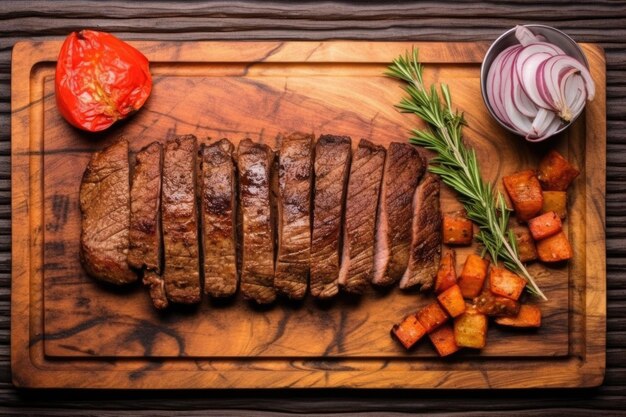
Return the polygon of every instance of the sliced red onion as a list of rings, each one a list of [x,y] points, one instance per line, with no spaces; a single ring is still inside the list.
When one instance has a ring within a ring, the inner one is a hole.
[[[487,96],[490,103],[492,103],[492,107],[498,118],[504,121],[508,124],[510,123],[502,110],[503,106],[500,97],[500,90],[502,77],[501,64],[504,59],[515,50],[520,49],[521,45],[513,45],[505,50],[496,57],[493,62],[488,73],[486,87]]]
[[[543,67],[543,74],[544,80],[549,91],[553,98],[554,109],[564,121],[569,121],[576,115],[568,105],[566,97],[566,90],[565,86],[570,78],[575,75],[580,75],[584,82],[585,93],[586,99],[591,100],[595,94],[595,86],[588,70],[582,63],[571,57],[563,55],[559,55],[547,59]],[[575,92],[569,95],[576,96]]]
[[[583,110],[586,100],[592,100],[595,94],[595,86],[588,70],[584,64],[565,54],[561,48],[547,42],[544,36],[533,34],[531,30],[523,26],[516,26],[515,35],[520,44],[508,47],[495,58],[488,72],[486,83],[486,95],[495,115],[504,124],[533,142],[541,141],[552,135],[568,121],[572,120]]]
[[[563,123],[559,117],[555,117],[551,123],[541,136],[535,137],[529,136],[531,135],[526,136],[526,139],[531,142],[539,142],[546,139],[551,136],[561,127]]]
[[[542,108],[541,107],[538,111],[536,116],[532,123],[532,128],[530,132],[528,136],[539,137],[543,136],[545,132],[551,124],[556,117],[555,113],[549,110]]]
[[[527,46],[533,43],[541,41],[529,29],[522,25],[517,25],[515,28],[515,36],[522,46]]]
[[[551,103],[545,100],[544,96],[539,92],[535,76],[541,64],[553,55],[551,55],[545,52],[538,52],[531,55],[521,55],[535,45],[530,46],[525,48],[518,54],[516,64],[516,74],[520,80],[520,84],[526,94],[537,106],[549,109],[553,107]]]
[[[513,102],[512,83],[512,76],[510,76],[505,79],[503,91],[508,92],[504,97],[504,109],[514,129],[518,131],[522,135],[531,130],[532,126],[530,119],[519,111],[515,106]]]

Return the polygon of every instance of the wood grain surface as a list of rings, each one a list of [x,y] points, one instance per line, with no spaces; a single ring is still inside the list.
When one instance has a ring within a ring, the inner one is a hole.
[[[121,136],[130,140],[132,153],[155,141],[190,133],[202,138],[228,136],[236,144],[246,136],[276,148],[279,133],[299,129],[319,133],[348,134],[355,138],[365,138],[383,146],[405,138],[406,132],[419,121],[393,108],[403,94],[395,81],[383,75],[388,61],[416,45],[426,66],[425,82],[446,82],[455,93],[453,101],[469,122],[464,137],[477,152],[484,176],[499,185],[500,177],[537,164],[547,148],[532,146],[504,132],[479,103],[479,68],[487,43],[320,42],[254,42],[134,43],[155,65],[153,94],[142,111],[118,128],[92,138],[70,127],[61,117],[54,102],[53,65],[59,42],[16,44],[13,56],[13,219],[13,307],[31,303],[26,315],[15,311],[13,323],[13,381],[23,387],[215,387],[212,375],[221,374],[220,387],[326,387],[339,385],[357,387],[485,387],[576,386],[599,384],[604,367],[604,269],[594,262],[603,255],[603,212],[585,204],[592,200],[603,209],[604,147],[604,92],[601,87],[579,123],[549,145],[583,168],[581,178],[570,191],[568,231],[576,254],[575,261],[554,267],[535,263],[529,268],[550,300],[542,304],[542,328],[532,332],[512,332],[494,326],[487,347],[447,366],[425,342],[410,355],[388,336],[392,325],[433,298],[427,295],[398,291],[377,292],[371,289],[360,298],[339,297],[337,302],[319,305],[310,297],[303,303],[282,303],[261,309],[237,299],[226,304],[202,302],[198,308],[157,312],[142,288],[112,289],[96,283],[81,268],[78,253],[80,230],[78,197],[81,175],[93,151],[105,147]],[[595,80],[603,86],[604,58],[601,49],[584,45]],[[177,368],[191,373],[199,359],[207,362],[215,370],[199,369],[191,383],[177,378],[170,361],[178,357]],[[108,358],[133,358],[141,366],[150,364],[156,369],[140,372],[125,362],[113,367],[103,366]],[[446,213],[461,207],[453,193],[444,186],[441,209]],[[488,357],[513,361],[520,368],[505,379],[499,362],[484,362]],[[556,360],[547,366],[554,371],[533,379],[538,362],[531,357]],[[312,364],[303,369],[292,366],[294,361],[317,360],[325,379],[310,378],[317,370]],[[71,379],[64,358],[73,358],[72,368],[98,377]],[[356,362],[349,370],[328,372],[338,358]],[[279,379],[265,369],[284,370],[303,380]],[[466,256],[477,247],[458,249],[459,271]],[[474,364],[480,372],[469,372],[465,362]],[[231,375],[238,372],[249,375],[244,381]],[[581,356],[581,363],[572,362],[573,353]],[[394,377],[385,368],[397,369]],[[43,319],[42,328],[32,323]],[[586,262],[591,251],[594,263]],[[432,382],[440,377],[450,382]],[[586,306],[586,299],[598,300]]]
[[[620,409],[624,407],[623,387],[626,377],[619,347],[624,345],[623,234],[620,227],[624,214],[620,203],[623,199],[623,145],[625,125],[619,119],[625,108],[623,81],[624,47],[623,40],[624,4],[615,2],[596,2],[592,5],[524,4],[474,4],[457,7],[434,4],[418,5],[395,4],[358,6],[332,4],[291,6],[282,4],[216,3],[183,7],[170,3],[161,3],[145,8],[118,4],[103,6],[94,3],[86,7],[65,2],[61,4],[7,4],[3,11],[0,70],[4,72],[0,79],[7,90],[10,79],[8,75],[10,50],[15,41],[26,37],[38,40],[60,35],[80,26],[98,26],[119,32],[127,39],[315,39],[338,38],[446,40],[491,40],[508,27],[520,22],[547,23],[567,31],[578,40],[601,42],[607,51],[608,142],[607,221],[608,291],[607,378],[603,387],[597,390],[572,393],[555,391],[539,394],[535,392],[500,394],[497,401],[487,394],[432,394],[409,395],[401,393],[372,394],[368,400],[351,391],[340,393],[321,391],[288,395],[278,391],[259,393],[254,392],[209,394],[208,398],[191,393],[164,395],[142,394],[133,398],[111,393],[89,394],[78,400],[70,394],[16,393],[9,388],[0,392],[11,406],[28,400],[29,406],[87,407],[124,409],[133,408],[199,409],[209,407],[285,411],[374,411],[384,409],[402,411],[419,410],[423,411],[506,410],[551,409],[558,413],[565,407]],[[6,163],[3,174],[4,190],[0,230],[6,237],[0,248],[4,249],[3,302],[6,313],[3,325],[5,355],[1,370],[7,385],[8,375],[9,241],[10,227],[8,153],[8,96],[3,95],[1,123],[4,127],[0,150]],[[449,401],[449,397],[458,398],[459,402]],[[89,411],[73,411],[79,415]]]

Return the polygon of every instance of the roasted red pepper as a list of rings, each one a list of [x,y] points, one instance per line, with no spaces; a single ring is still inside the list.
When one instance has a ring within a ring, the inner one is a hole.
[[[57,105],[61,114],[69,123],[78,128],[93,132],[104,130],[117,121],[125,118],[142,107],[150,94],[152,87],[152,81],[147,58],[135,48],[108,33],[86,30],[70,33],[62,46],[57,63],[55,84]]]

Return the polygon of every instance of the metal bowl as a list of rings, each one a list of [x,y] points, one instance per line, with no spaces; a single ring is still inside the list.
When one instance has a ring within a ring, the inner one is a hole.
[[[486,53],[481,66],[481,91],[483,100],[491,116],[504,128],[510,132],[520,136],[519,132],[515,131],[498,118],[487,98],[486,89],[486,81],[489,70],[494,60],[504,49],[515,44],[519,44],[515,36],[515,27],[504,33],[494,41]],[[589,69],[589,65],[587,59],[583,51],[575,41],[563,32],[550,26],[535,24],[523,25],[531,30],[535,35],[541,35],[545,37],[547,41],[559,47],[568,55],[580,61]],[[583,110],[570,121],[558,129],[552,136],[560,133],[566,129],[583,113],[584,107]]]

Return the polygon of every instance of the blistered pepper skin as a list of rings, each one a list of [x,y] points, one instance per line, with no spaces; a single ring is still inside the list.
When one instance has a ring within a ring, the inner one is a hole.
[[[62,116],[71,124],[77,128],[92,132],[105,130],[117,121],[127,117],[141,108],[151,93],[152,87],[152,79],[147,58],[136,49],[112,35],[107,33],[87,30],[72,32],[63,43],[57,62],[55,82],[55,93],[57,106]]]

